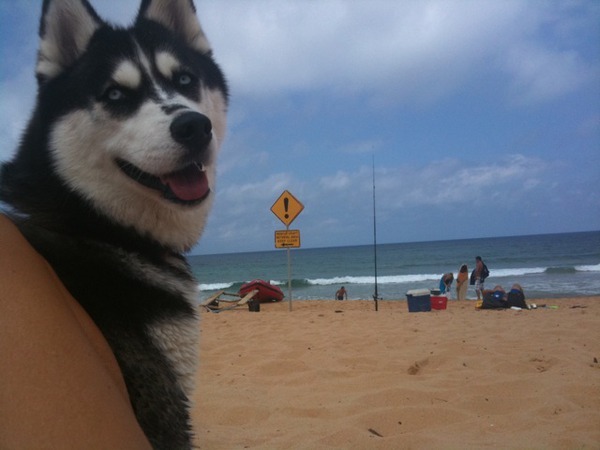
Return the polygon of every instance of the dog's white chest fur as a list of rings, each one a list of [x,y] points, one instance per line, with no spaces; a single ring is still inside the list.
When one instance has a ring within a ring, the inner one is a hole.
[[[167,318],[147,325],[149,334],[156,345],[171,364],[184,393],[190,400],[194,385],[194,377],[198,362],[198,348],[199,328],[198,319],[195,315],[191,316]],[[197,301],[198,287],[193,279],[183,280],[162,269],[129,254],[123,253],[123,267],[128,267],[133,276],[183,299],[193,308]],[[186,265],[176,258],[170,258],[168,262],[174,269],[188,272]]]
[[[163,321],[149,327],[149,331],[156,345],[163,353],[171,364],[177,376],[182,389],[190,402],[195,385],[194,382],[198,359],[198,341],[199,333],[198,320],[194,318],[184,318],[186,319],[168,320]]]

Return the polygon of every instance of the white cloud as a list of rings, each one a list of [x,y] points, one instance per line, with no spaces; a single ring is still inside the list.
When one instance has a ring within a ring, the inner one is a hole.
[[[386,204],[394,209],[402,209],[408,207],[437,207],[451,209],[457,205],[472,204],[487,204],[491,197],[502,199],[502,203],[516,203],[521,200],[527,191],[539,185],[539,177],[547,168],[547,164],[538,158],[526,157],[522,155],[510,155],[495,162],[467,166],[464,161],[450,159],[434,162],[421,168],[386,169],[377,179],[383,178],[379,191]]]
[[[487,203],[490,197],[498,196],[510,203],[518,202],[531,190],[543,184],[544,176],[553,165],[538,158],[515,154],[490,162],[468,165],[463,160],[455,159],[438,160],[421,167],[411,166],[398,166],[375,169],[377,200],[392,212],[414,207],[452,207],[469,203]],[[362,167],[353,172],[341,170],[329,177],[322,177],[318,181],[307,179],[301,184],[290,174],[277,174],[259,182],[242,185],[231,185],[218,201],[240,202],[245,203],[244,208],[250,208],[254,199],[271,204],[282,191],[291,185],[301,186],[302,198],[313,205],[321,205],[323,211],[316,216],[326,218],[334,205],[370,204],[372,192],[372,174],[370,168]],[[347,210],[347,214],[354,214],[356,210]]]
[[[491,214],[502,214],[507,211],[538,211],[541,199],[561,189],[561,183],[557,183],[557,175],[562,169],[556,163],[516,154],[483,163],[471,164],[459,159],[437,160],[423,166],[399,166],[376,168],[376,197],[379,225],[384,236],[393,234],[394,224],[412,217],[415,223],[437,215],[453,214],[458,211],[473,224],[486,210]],[[314,247],[356,242],[356,236],[367,236],[372,224],[372,167],[363,166],[353,171],[339,171],[330,177],[299,180],[291,174],[279,173],[257,182],[234,184],[219,192],[214,213],[210,220],[208,240],[215,239],[230,248],[270,248],[273,230],[281,229],[281,225],[268,210],[283,190],[288,189],[305,205],[305,209],[294,224]],[[424,221],[417,229],[423,231]],[[209,243],[203,243],[204,247],[211,248]],[[420,231],[412,231],[417,237]],[[223,251],[218,249],[202,251]]]
[[[343,171],[339,171],[332,175],[321,178],[319,184],[327,191],[331,190],[336,191],[347,189],[351,183],[351,176]]]
[[[343,95],[352,92],[367,92],[382,101],[390,97],[426,101],[431,101],[447,95],[476,78],[488,76],[489,72],[500,68],[514,78],[505,88],[518,86],[517,96],[532,88],[531,100],[543,100],[572,90],[589,78],[589,69],[583,72],[580,57],[572,50],[551,48],[544,40],[545,27],[560,27],[563,34],[568,30],[563,21],[548,21],[553,6],[544,3],[516,1],[484,2],[434,0],[424,1],[354,1],[326,0],[318,2],[294,1],[279,2],[266,0],[249,2],[239,0],[227,2],[227,14],[219,1],[208,3],[204,9],[209,19],[204,24],[216,48],[216,52],[230,79],[235,94],[252,97],[323,89]]]
[[[341,153],[356,154],[372,154],[383,147],[384,143],[383,139],[372,139],[370,140],[363,140],[351,143],[340,147],[339,150]]]
[[[560,51],[541,48],[536,45],[523,44],[523,45],[509,49],[506,60],[505,69],[512,77],[511,88],[512,97],[516,103],[525,104],[535,103],[555,98],[577,90],[584,84],[597,79],[600,71],[584,61],[575,51]]]
[[[274,202],[279,195],[291,184],[292,177],[288,174],[284,173],[269,174],[268,176],[262,177],[251,169],[247,173],[253,176],[246,178],[240,175],[238,183],[230,176],[228,185],[223,183],[217,192],[218,202],[232,206],[236,206],[230,210],[238,209],[243,211],[255,209],[255,202]]]

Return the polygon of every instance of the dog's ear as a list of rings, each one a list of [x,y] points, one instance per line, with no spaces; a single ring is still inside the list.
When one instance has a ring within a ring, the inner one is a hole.
[[[183,39],[189,45],[202,53],[211,53],[211,47],[201,27],[196,15],[196,11],[193,0],[143,0],[139,11],[137,20],[144,19],[155,21],[168,29]]]
[[[91,38],[95,32],[103,23],[89,3],[85,0],[44,0],[39,30],[40,44],[36,69],[36,75],[39,83],[54,78],[77,60],[85,50]]]

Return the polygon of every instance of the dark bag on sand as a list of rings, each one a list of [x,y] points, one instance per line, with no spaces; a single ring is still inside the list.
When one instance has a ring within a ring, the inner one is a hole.
[[[528,307],[525,301],[525,297],[523,293],[517,290],[511,290],[508,294],[508,300],[507,298],[508,307],[518,307],[524,309],[528,309]]]
[[[508,308],[508,303],[503,300],[503,295],[499,292],[497,293],[487,292],[484,296],[482,305],[480,309],[504,309]]]

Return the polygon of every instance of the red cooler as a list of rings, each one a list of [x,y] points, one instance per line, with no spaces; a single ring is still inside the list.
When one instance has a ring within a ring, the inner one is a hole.
[[[445,310],[447,307],[447,297],[443,295],[439,295],[441,296],[431,296],[430,298],[431,304],[431,308],[435,310]]]

